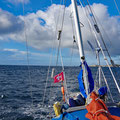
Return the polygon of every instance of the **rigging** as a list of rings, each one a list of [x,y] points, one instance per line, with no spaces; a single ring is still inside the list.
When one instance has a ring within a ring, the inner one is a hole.
[[[96,19],[93,13],[93,11],[88,0],[87,1],[87,3],[90,11],[91,12],[87,11],[92,14],[92,17],[90,18],[93,18],[92,21],[93,19],[94,27],[96,31],[99,35],[102,41],[108,55],[110,59],[110,61],[112,65],[112,66],[116,66],[115,65],[108,50],[104,40],[101,32],[98,26],[97,20]],[[85,3],[86,2],[84,2],[84,3]],[[83,1],[84,1],[84,0],[83,0]]]
[[[26,44],[26,50],[27,56],[27,60],[28,74],[28,78],[30,82],[31,86],[30,87],[31,96],[32,102],[32,109],[33,107],[33,92],[32,88],[33,90],[32,85],[33,85],[31,77],[30,68],[29,54],[28,40],[26,29],[26,21],[24,16],[25,14],[24,9],[25,11],[24,4],[24,0],[22,6],[23,4],[22,8],[23,6],[23,14],[24,28],[24,36]]]
[[[120,11],[118,6],[116,0],[114,0],[115,5],[117,10],[120,16]]]
[[[108,67],[114,81],[119,93],[120,93],[120,88],[113,73],[108,61],[108,59],[107,59],[105,54],[98,39],[97,38],[96,34],[94,30],[92,30],[93,34],[94,34],[98,45],[101,50],[102,53],[105,61]],[[92,29],[92,26],[90,21],[88,17],[89,16],[86,16],[89,24]],[[82,4],[81,3],[81,5],[82,5]],[[85,11],[85,13],[86,13],[86,12]]]

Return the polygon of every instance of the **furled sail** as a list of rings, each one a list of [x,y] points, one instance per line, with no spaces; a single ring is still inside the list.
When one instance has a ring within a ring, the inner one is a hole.
[[[85,61],[84,61],[83,65],[84,64],[88,74],[88,85],[89,83],[88,93],[91,93],[93,91],[94,87],[94,82],[91,71],[89,67]],[[83,70],[82,68],[78,76],[79,88],[82,95],[86,98],[87,98],[86,92],[84,84]]]

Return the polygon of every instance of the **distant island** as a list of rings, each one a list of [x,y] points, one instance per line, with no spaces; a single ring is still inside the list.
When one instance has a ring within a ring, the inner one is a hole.
[[[120,65],[116,64],[114,65],[116,66],[110,65],[110,67],[120,67]],[[98,67],[99,65],[88,65],[91,67]],[[109,67],[106,65],[101,65],[103,67]]]

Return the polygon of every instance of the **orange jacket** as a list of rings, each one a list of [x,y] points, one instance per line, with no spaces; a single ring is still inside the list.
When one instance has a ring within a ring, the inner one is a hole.
[[[92,100],[91,103],[86,106],[86,108],[88,111],[88,113],[86,115],[87,118],[91,120],[120,120],[120,117],[114,116],[110,114],[107,107],[104,102],[100,99],[99,99],[97,94],[94,92],[92,92],[90,98],[91,96]]]

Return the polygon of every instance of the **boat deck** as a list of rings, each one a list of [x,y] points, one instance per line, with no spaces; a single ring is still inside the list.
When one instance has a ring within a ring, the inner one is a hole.
[[[81,110],[77,110],[73,112],[74,111],[69,112],[64,115],[64,117],[63,119],[63,115],[61,115],[58,117],[51,119],[54,120],[90,120],[85,117],[85,116],[87,112],[87,110],[82,108]],[[119,116],[120,118],[120,107],[108,107],[109,111],[110,111],[111,115]]]

